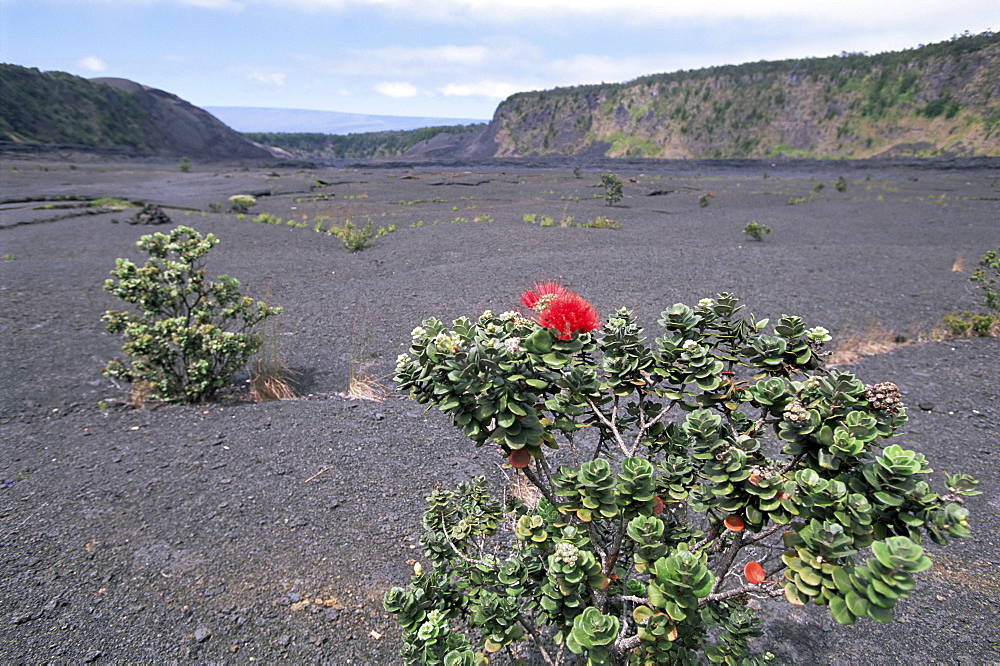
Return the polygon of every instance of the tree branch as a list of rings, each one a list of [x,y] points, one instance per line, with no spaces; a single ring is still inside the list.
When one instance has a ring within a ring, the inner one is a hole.
[[[610,430],[616,441],[620,449],[625,455],[629,455],[628,449],[620,432],[617,426],[617,396],[612,411],[612,418],[614,421],[609,420],[605,415],[596,405],[590,397],[585,397],[586,402],[592,411],[603,424]]]

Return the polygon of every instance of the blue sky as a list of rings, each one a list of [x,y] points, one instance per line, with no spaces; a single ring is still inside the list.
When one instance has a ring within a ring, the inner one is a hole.
[[[880,53],[945,40],[956,34],[1000,29],[1000,4],[995,0],[756,0],[211,0],[0,0],[0,61],[90,77],[122,77],[171,92],[199,106],[249,106],[312,109],[371,114],[489,119],[501,100],[515,92],[594,83],[626,81],[643,75],[719,65],[856,52]]]

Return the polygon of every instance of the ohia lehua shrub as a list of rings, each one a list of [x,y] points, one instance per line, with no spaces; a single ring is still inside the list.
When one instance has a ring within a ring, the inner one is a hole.
[[[429,566],[418,566],[409,586],[388,590],[383,603],[401,625],[406,663],[482,664],[501,649],[516,657],[533,653],[549,664],[571,657],[593,664],[727,663],[758,663],[747,642],[762,629],[748,601],[754,597],[783,597],[792,603],[828,606],[835,621],[847,625],[865,617],[888,623],[896,602],[914,590],[914,575],[931,565],[920,544],[927,539],[939,544],[969,534],[963,496],[975,494],[976,480],[961,474],[946,477],[946,490],[932,490],[925,456],[889,442],[907,419],[898,388],[888,382],[867,386],[849,372],[822,369],[817,350],[830,338],[825,328],[807,328],[800,317],[782,316],[773,327],[751,315],[730,294],[665,309],[659,321],[662,333],[649,344],[631,312],[619,309],[602,323],[587,300],[555,283],[541,283],[521,295],[522,310],[457,319],[449,326],[431,317],[413,331],[411,349],[397,360],[396,382],[417,401],[443,410],[474,444],[495,448],[536,493],[503,502],[492,497],[482,477],[429,495],[420,544]]]
[[[137,308],[139,312],[109,310],[102,317],[108,331],[123,335],[125,359],[112,361],[106,366],[105,375],[132,383],[144,382],[149,386],[152,396],[159,399],[199,402],[209,399],[246,365],[262,342],[254,331],[257,323],[282,311],[241,294],[238,280],[224,275],[213,281],[206,278],[205,256],[219,240],[210,233],[204,237],[192,228],[179,226],[168,234],[143,235],[136,245],[150,257],[141,267],[128,259],[119,258],[104,285],[105,290]]]

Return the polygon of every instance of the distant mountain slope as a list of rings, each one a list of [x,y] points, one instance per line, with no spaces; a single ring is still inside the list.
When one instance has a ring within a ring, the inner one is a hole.
[[[241,133],[308,133],[341,135],[363,133],[412,130],[430,127],[486,123],[484,119],[437,118],[382,115],[371,115],[315,110],[254,107],[206,106],[202,107],[230,127]]]
[[[878,156],[1000,155],[1000,34],[988,32],[903,51],[869,56],[860,54],[718,67],[643,77],[629,83],[586,86],[516,94],[501,103],[478,145],[492,144],[492,154],[501,157],[553,154],[595,154],[615,157],[688,158],[755,158],[783,156],[864,158]]]
[[[87,79],[60,72],[46,72],[8,64],[0,64],[0,139],[18,143],[63,144],[94,148],[123,148],[141,153],[223,159],[230,158],[269,158],[271,153],[232,130],[210,114],[172,94],[123,79]]]

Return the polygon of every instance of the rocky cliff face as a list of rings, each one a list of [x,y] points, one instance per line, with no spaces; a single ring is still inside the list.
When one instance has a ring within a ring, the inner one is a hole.
[[[612,157],[684,158],[758,158],[782,156],[862,158],[885,156],[1000,156],[1000,34],[984,33],[906,51],[876,55],[847,54],[838,57],[748,64],[645,77],[629,83],[580,87],[514,95],[500,105],[487,131],[478,140],[491,142],[497,157],[555,154],[597,154]]]

